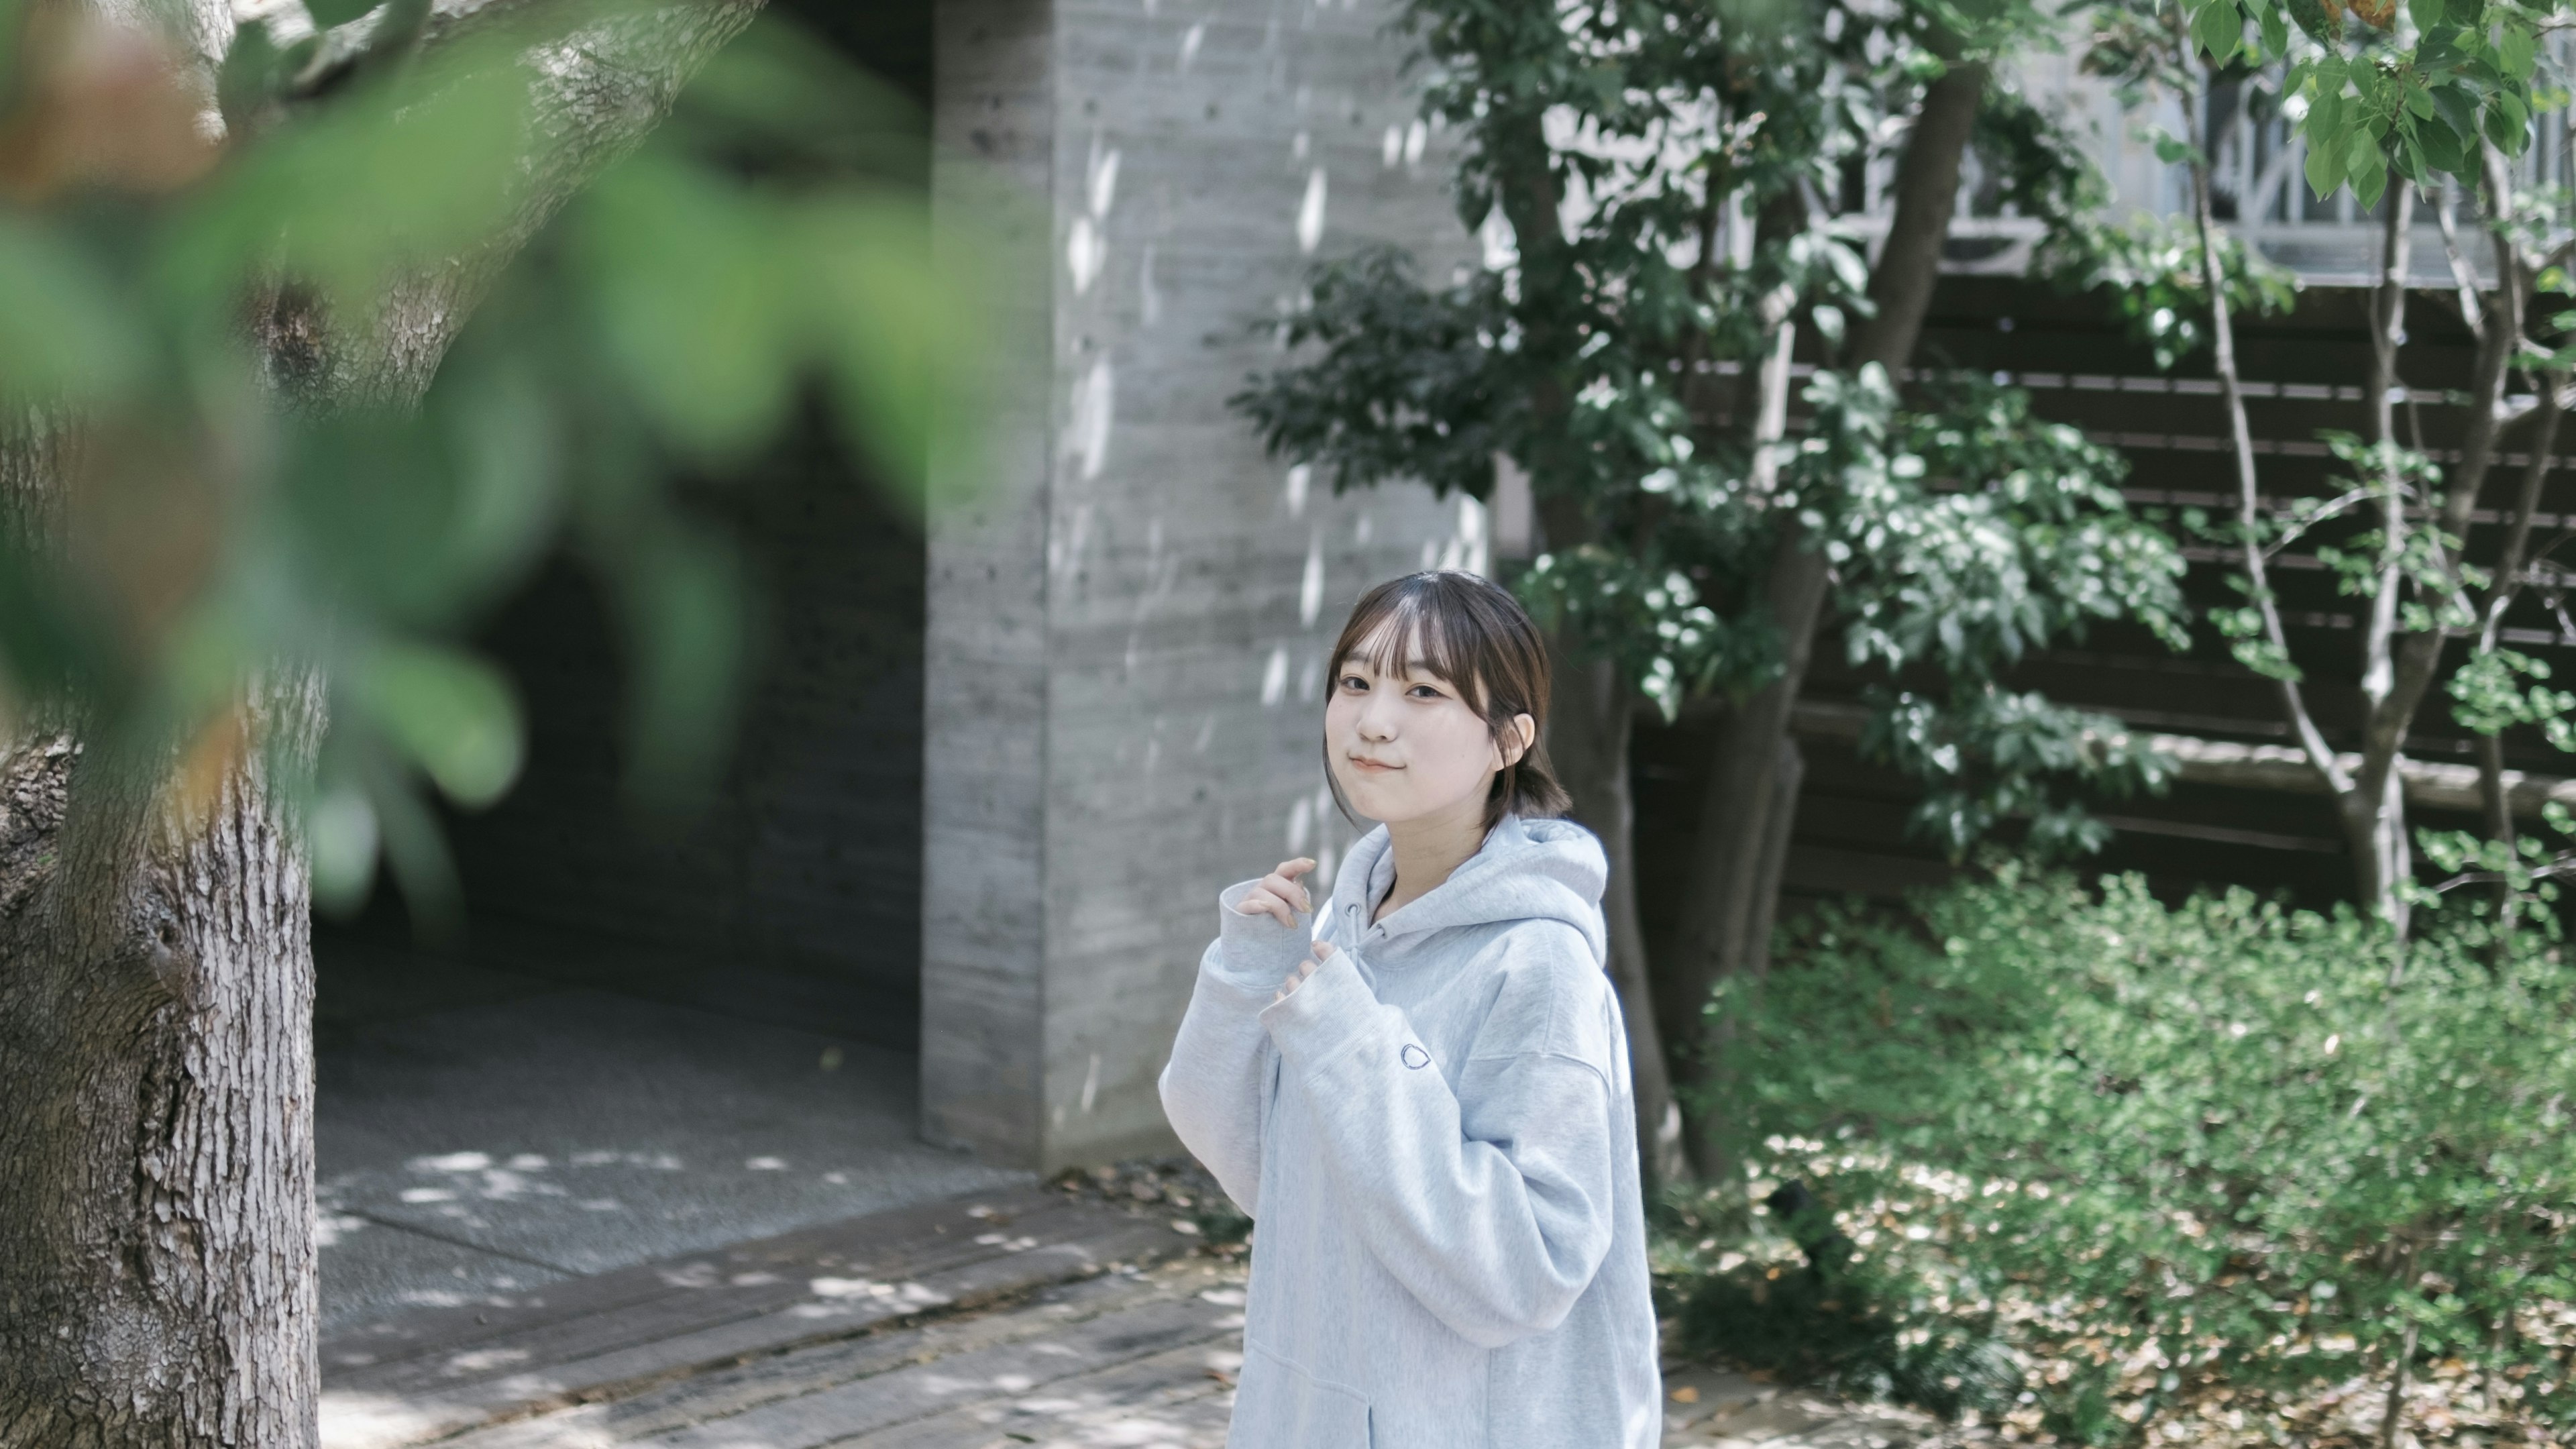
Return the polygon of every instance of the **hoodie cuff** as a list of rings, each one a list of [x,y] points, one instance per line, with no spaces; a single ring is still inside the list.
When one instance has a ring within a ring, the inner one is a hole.
[[[1260,1017],[1285,1061],[1302,1071],[1311,1070],[1349,1051],[1355,1050],[1382,1028],[1381,1016],[1389,1010],[1378,1001],[1347,954],[1338,951],[1284,999],[1262,1008]]]
[[[1267,912],[1246,915],[1235,908],[1259,883],[1259,877],[1227,887],[1219,895],[1220,939],[1216,956],[1226,979],[1239,986],[1273,993],[1310,955],[1312,938],[1309,930],[1284,927]]]

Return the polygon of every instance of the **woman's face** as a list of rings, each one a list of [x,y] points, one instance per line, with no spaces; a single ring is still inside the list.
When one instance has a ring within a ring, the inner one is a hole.
[[[1370,659],[1380,652],[1373,637],[1338,664],[1326,714],[1327,755],[1335,780],[1354,811],[1392,826],[1449,813],[1480,817],[1493,774],[1519,758],[1534,727],[1529,715],[1516,716],[1517,731],[1506,731],[1507,750],[1458,687],[1414,660],[1398,673],[1380,673]]]

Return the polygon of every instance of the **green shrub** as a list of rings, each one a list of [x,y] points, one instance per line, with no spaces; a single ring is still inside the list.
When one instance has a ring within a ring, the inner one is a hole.
[[[2116,1444],[2156,1431],[2194,1444],[2370,1441],[2401,1362],[2417,1433],[2576,1422],[2566,1363],[2576,1339],[2576,1149],[2565,1128],[2576,1085],[2575,978],[2539,932],[2492,941],[2472,922],[2440,923],[2408,946],[2400,985],[2389,986],[2399,943],[2373,922],[2285,910],[2240,890],[2167,908],[2132,877],[2081,885],[2004,866],[1990,877],[1917,898],[1906,913],[1830,908],[1805,923],[1766,981],[1725,986],[1713,1004],[1726,1044],[1718,1111],[1743,1133],[1747,1183],[1676,1208],[1658,1258],[1670,1300],[1694,1344],[1745,1358],[1744,1341],[1767,1340],[1781,1368],[1878,1388],[1941,1410],[2000,1408],[2006,1433]],[[1817,1196],[1848,1243],[1820,1249],[1820,1234],[1755,1205],[1791,1180]]]

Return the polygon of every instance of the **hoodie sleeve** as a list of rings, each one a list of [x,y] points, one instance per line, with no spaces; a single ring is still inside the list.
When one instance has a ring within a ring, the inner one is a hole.
[[[1337,1199],[1378,1262],[1451,1329],[1481,1347],[1496,1348],[1562,1323],[1608,1253],[1614,1233],[1614,1154],[1625,1130],[1602,1020],[1615,1030],[1615,1005],[1602,1001],[1606,985],[1583,940],[1562,923],[1530,922],[1504,937],[1503,987],[1454,1092],[1398,1009],[1379,1002],[1346,956],[1338,953],[1286,999],[1260,1013],[1285,1063],[1282,1090],[1301,1092],[1320,1129]]]
[[[1257,879],[1227,887],[1219,896],[1220,935],[1204,953],[1192,995],[1158,1088],[1168,1119],[1179,1137],[1246,1214],[1257,1217],[1261,1154],[1262,1081],[1273,1065],[1259,1014],[1311,949],[1309,934],[1282,926],[1268,913],[1246,916],[1233,907],[1259,883]]]

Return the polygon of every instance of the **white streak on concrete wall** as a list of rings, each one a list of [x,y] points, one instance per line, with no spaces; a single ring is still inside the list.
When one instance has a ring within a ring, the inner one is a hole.
[[[1082,504],[1073,509],[1069,526],[1063,533],[1048,540],[1047,557],[1050,573],[1060,576],[1078,568],[1087,539],[1092,511],[1091,505]]]
[[[1096,218],[1105,218],[1113,205],[1120,164],[1121,153],[1116,147],[1102,148],[1095,137],[1087,174],[1087,196],[1089,213]]]
[[[1105,147],[1096,132],[1091,143],[1086,172],[1086,210],[1069,225],[1066,245],[1068,270],[1077,296],[1087,292],[1105,265],[1107,253],[1105,221],[1114,201],[1121,154],[1116,147]]]
[[[1114,414],[1114,371],[1106,356],[1095,360],[1076,384],[1072,404],[1071,450],[1079,461],[1081,479],[1096,480],[1105,466]]]
[[[1300,797],[1292,806],[1288,818],[1286,832],[1286,845],[1289,856],[1293,858],[1303,853],[1309,840],[1314,823],[1313,806],[1309,800]]]
[[[1321,241],[1325,226],[1327,187],[1325,170],[1320,166],[1311,170],[1296,221],[1296,235],[1301,252],[1312,254]]]
[[[1283,482],[1283,501],[1291,518],[1301,517],[1306,505],[1312,470],[1310,465],[1298,464],[1288,469]]]
[[[1066,261],[1070,277],[1077,295],[1087,292],[1105,261],[1105,250],[1093,220],[1087,216],[1077,216],[1069,227],[1066,245]]]
[[[1182,73],[1187,73],[1195,59],[1204,41],[1206,29],[1205,22],[1193,23],[1185,33],[1180,44],[1177,69]]]
[[[1324,586],[1323,532],[1319,526],[1312,533],[1301,577],[1298,608],[1301,627],[1312,627],[1320,610]]]
[[[1265,707],[1277,705],[1284,696],[1287,683],[1288,649],[1283,645],[1274,648],[1266,662],[1261,687],[1261,702]]]

